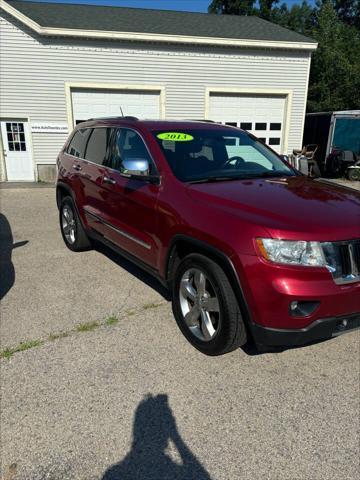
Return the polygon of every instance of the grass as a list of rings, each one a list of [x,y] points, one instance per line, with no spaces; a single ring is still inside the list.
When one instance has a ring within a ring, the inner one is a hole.
[[[94,321],[90,321],[92,322],[87,322],[77,325],[76,330],[78,332],[85,332],[92,331],[94,330],[100,326],[98,322]]]
[[[142,306],[143,310],[145,310],[157,308],[161,306],[163,304],[149,303]]]
[[[58,339],[64,338],[69,336],[71,334],[68,332],[60,332],[58,333],[53,333],[49,334],[48,338],[50,341],[54,341]]]
[[[94,330],[99,327],[104,325],[111,326],[116,325],[120,320],[113,314],[101,322],[92,321],[79,324],[72,330],[55,333],[51,333],[43,340],[39,339],[21,342],[16,347],[7,347],[0,351],[0,358],[6,358],[8,359],[16,353],[40,346],[47,342],[53,341],[70,336],[76,333],[89,332]],[[148,303],[139,308],[143,310],[155,309],[163,305],[160,303]],[[138,311],[130,309],[125,312],[127,317],[135,315]]]
[[[16,353],[40,346],[44,344],[44,341],[40,340],[31,340],[33,341],[28,341],[22,342],[16,346],[15,347],[5,348],[4,350],[0,351],[0,358],[9,358]]]
[[[117,324],[119,322],[118,318],[114,315],[113,315],[109,316],[109,317],[105,319],[105,324],[109,326]]]

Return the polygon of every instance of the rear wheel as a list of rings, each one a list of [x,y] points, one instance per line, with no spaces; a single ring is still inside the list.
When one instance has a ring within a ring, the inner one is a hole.
[[[65,243],[70,250],[75,251],[81,251],[89,249],[91,247],[91,243],[83,227],[78,215],[73,201],[71,197],[67,196],[62,200],[60,208],[60,226],[62,235]]]
[[[219,265],[207,257],[199,254],[191,254],[183,259],[175,272],[173,286],[173,312],[179,328],[190,343],[203,353],[209,355],[220,355],[231,351],[246,343],[247,338],[246,331],[237,300],[227,277]]]

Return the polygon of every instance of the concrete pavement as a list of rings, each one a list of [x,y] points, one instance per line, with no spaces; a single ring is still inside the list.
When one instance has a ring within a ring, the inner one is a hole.
[[[328,480],[357,479],[359,472],[359,397],[360,355],[359,332],[354,332],[330,341],[274,354],[252,355],[240,350],[221,357],[211,358],[200,354],[187,343],[177,328],[165,293],[158,284],[131,265],[106,251],[75,254],[64,247],[58,228],[54,189],[8,189],[0,192],[2,268],[1,337],[2,348],[41,338],[44,344],[0,360],[1,376],[1,480],[131,480],[195,479],[230,480]],[[90,331],[77,331],[77,324],[96,322],[103,324]],[[109,325],[103,321],[115,314],[117,321]],[[66,337],[54,339],[58,332],[71,333]]]

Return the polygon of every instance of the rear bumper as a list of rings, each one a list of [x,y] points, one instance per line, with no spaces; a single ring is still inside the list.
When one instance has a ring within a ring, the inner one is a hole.
[[[282,329],[270,328],[257,324],[252,324],[252,332],[256,343],[261,345],[272,346],[300,346],[317,340],[326,339],[360,328],[360,313],[353,314],[316,320],[305,328],[297,329]]]

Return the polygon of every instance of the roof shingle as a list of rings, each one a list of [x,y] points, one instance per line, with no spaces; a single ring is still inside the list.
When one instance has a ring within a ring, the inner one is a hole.
[[[89,5],[79,4],[45,3],[16,0],[7,0],[7,3],[43,27],[63,28],[85,30],[93,30],[115,32],[141,33],[215,38],[268,41],[317,43],[314,40],[254,16],[244,16],[222,15],[172,11]]]

